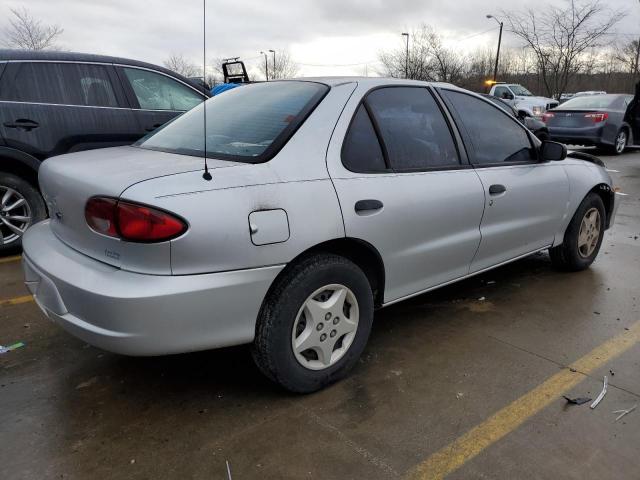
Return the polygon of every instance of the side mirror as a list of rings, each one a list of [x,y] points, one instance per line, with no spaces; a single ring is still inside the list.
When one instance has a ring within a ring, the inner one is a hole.
[[[549,141],[543,141],[540,150],[540,157],[542,161],[559,161],[564,160],[567,156],[567,149],[566,145],[557,142]]]

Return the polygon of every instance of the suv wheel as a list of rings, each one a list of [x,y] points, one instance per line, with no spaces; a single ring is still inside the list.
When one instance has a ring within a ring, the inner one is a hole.
[[[359,267],[343,257],[329,254],[320,254],[301,261],[280,277],[265,300],[259,316],[253,348],[253,356],[259,368],[271,379],[290,391],[304,393],[316,391],[344,377],[357,362],[365,347],[371,328],[373,317],[373,295],[368,279]]]
[[[0,255],[16,252],[21,246],[22,236],[28,227],[46,218],[46,210],[44,202],[38,191],[29,183],[23,179],[12,174],[0,173]]]

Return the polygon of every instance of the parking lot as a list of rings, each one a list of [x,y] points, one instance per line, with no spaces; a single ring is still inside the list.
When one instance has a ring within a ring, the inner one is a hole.
[[[297,397],[272,386],[256,369],[246,347],[159,358],[129,358],[100,351],[73,338],[43,316],[24,288],[19,258],[0,258],[0,345],[24,342],[24,346],[0,356],[0,471],[5,479],[60,478],[228,478],[227,461],[233,478],[439,478],[637,478],[640,411],[634,411],[617,421],[613,411],[630,408],[640,401],[640,153],[628,153],[620,157],[602,157],[626,195],[614,228],[606,234],[601,253],[591,269],[574,275],[552,271],[546,252],[377,312],[366,354],[349,378],[317,394]],[[597,407],[568,405],[561,395],[596,398],[607,375],[609,391]]]

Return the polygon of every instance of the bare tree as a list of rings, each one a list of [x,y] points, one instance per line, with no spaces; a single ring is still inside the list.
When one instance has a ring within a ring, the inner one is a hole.
[[[638,71],[638,65],[636,64],[638,57],[638,53],[640,50],[639,40],[633,40],[619,48],[614,58],[618,61],[625,70],[632,74]]]
[[[185,77],[196,77],[201,73],[199,68],[195,65],[185,58],[183,54],[173,54],[163,62],[164,66],[169,69]]]
[[[604,38],[622,17],[621,12],[605,9],[599,0],[566,0],[563,7],[547,5],[539,15],[531,9],[523,13],[502,11],[508,29],[523,41],[528,48],[534,52],[540,78],[548,96],[559,96],[565,92],[571,79],[584,70],[587,65],[588,50],[599,46]]]
[[[273,62],[273,57],[268,58],[268,65],[269,79],[285,79],[294,77],[298,74],[299,68],[298,64],[293,60],[289,52],[285,50],[276,53],[275,58],[275,66]],[[259,69],[262,75],[266,77],[265,65],[261,62]]]
[[[58,49],[56,42],[57,38],[65,31],[60,26],[43,24],[42,21],[37,19],[32,16],[26,7],[18,9],[10,9],[12,16],[9,20],[9,25],[5,30],[5,35],[6,39],[4,43],[10,48],[29,50],[37,50]]]
[[[465,59],[456,52],[444,46],[441,37],[432,27],[424,24],[410,34],[410,45],[408,58],[405,45],[389,51],[383,51],[378,55],[383,67],[381,74],[397,78],[404,78],[406,74],[410,79],[430,81],[458,82],[464,77],[466,65]]]

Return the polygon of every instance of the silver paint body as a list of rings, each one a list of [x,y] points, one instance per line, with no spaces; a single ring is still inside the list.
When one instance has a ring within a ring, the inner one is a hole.
[[[209,159],[212,182],[202,180],[202,159],[129,147],[99,150],[61,156],[45,161],[40,170],[40,181],[52,218],[31,228],[24,237],[24,266],[27,285],[48,317],[87,342],[112,351],[133,355],[155,355],[205,349],[252,342],[260,306],[277,275],[300,254],[326,241],[348,237],[366,241],[380,253],[385,271],[384,306],[561,243],[568,224],[584,196],[597,185],[612,185],[604,168],[578,160],[498,167],[383,174],[354,173],[344,168],[340,156],[343,140],[358,104],[370,89],[386,85],[430,85],[420,82],[369,78],[359,79],[320,79],[332,89],[297,132],[273,159],[259,165]],[[98,235],[87,227],[83,209],[88,198],[96,195],[113,196],[162,208],[187,219],[189,231],[177,239],[157,244],[136,244]],[[358,215],[353,208],[356,200],[379,199],[385,206],[374,214]],[[496,182],[508,187],[501,196],[489,196],[488,187]]]

